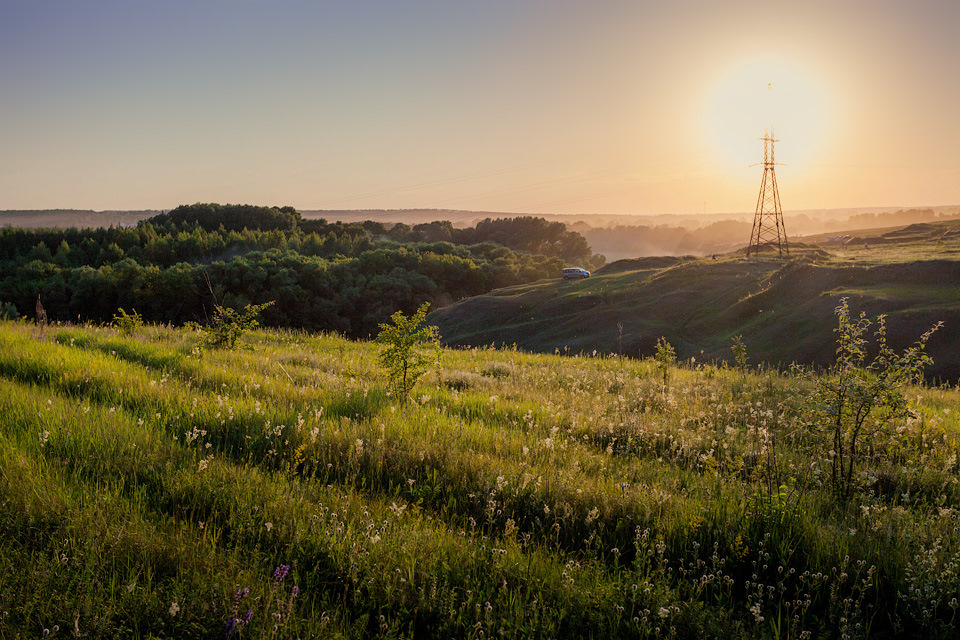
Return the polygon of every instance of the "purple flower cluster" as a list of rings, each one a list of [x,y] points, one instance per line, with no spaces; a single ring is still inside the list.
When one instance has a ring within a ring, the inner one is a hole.
[[[245,614],[238,619],[236,616],[232,616],[226,621],[224,632],[227,636],[232,635],[236,631],[238,626],[242,628],[248,624],[253,616],[253,609],[248,608]]]
[[[253,616],[253,610],[248,607],[247,611],[242,616],[238,617],[241,602],[250,592],[249,588],[236,589],[231,608],[234,614],[229,618],[225,624],[224,633],[225,636],[230,636],[236,631],[249,623]]]
[[[275,570],[273,576],[276,581],[281,581],[285,578],[289,571],[290,567],[289,565],[279,565]]]

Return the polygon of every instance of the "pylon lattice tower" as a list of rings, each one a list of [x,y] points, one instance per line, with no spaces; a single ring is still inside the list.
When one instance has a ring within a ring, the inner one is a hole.
[[[789,254],[789,249],[785,229],[775,173],[775,160],[774,143],[778,141],[775,137],[772,129],[765,130],[763,139],[764,145],[764,169],[750,241],[747,251],[747,257],[752,253],[756,253],[765,248],[775,249],[779,255]]]

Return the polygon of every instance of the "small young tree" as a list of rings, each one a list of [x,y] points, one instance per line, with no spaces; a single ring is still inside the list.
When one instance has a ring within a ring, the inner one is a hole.
[[[392,324],[379,324],[381,330],[374,342],[382,346],[379,353],[380,364],[387,372],[391,388],[401,398],[401,403],[405,403],[410,392],[417,382],[439,359],[439,329],[435,326],[421,326],[429,308],[429,303],[423,303],[413,316],[407,317],[400,311],[395,312],[391,317]]]
[[[119,308],[113,319],[113,324],[118,328],[122,335],[127,336],[133,335],[144,323],[142,316],[134,309],[128,315],[123,308]]]
[[[246,304],[242,313],[228,307],[217,305],[214,310],[214,314],[209,325],[201,326],[195,324],[203,333],[203,344],[209,346],[230,349],[234,347],[242,334],[259,326],[258,317],[260,312],[274,304],[273,300],[259,305]]]
[[[832,471],[831,476],[832,487],[838,498],[845,499],[851,496],[854,488],[854,472],[862,451],[894,420],[908,417],[910,413],[908,402],[902,391],[904,386],[922,380],[922,368],[933,361],[924,351],[928,339],[943,323],[938,324],[921,336],[917,342],[899,355],[888,345],[886,338],[885,316],[879,316],[875,333],[877,354],[872,360],[868,359],[869,344],[865,335],[872,323],[863,312],[856,320],[850,318],[847,299],[843,298],[835,311],[838,316],[836,362],[825,372],[816,378],[815,387],[805,400],[811,419],[810,425],[828,440]]]
[[[664,393],[668,386],[670,366],[676,361],[676,354],[673,346],[667,341],[665,337],[658,338],[656,349],[655,360],[657,368],[660,370],[662,376]]]
[[[746,372],[748,360],[747,355],[747,348],[742,339],[742,335],[738,335],[733,338],[733,344],[731,345],[731,349],[734,355],[735,363],[736,368],[743,373]]]

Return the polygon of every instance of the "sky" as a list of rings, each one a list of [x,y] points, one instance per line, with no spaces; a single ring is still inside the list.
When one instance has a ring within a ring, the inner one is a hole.
[[[0,209],[167,209],[194,201],[289,206],[302,210],[435,208],[528,213],[673,215],[754,211],[762,174],[764,129],[775,131],[778,189],[784,210],[960,205],[960,37],[960,2],[953,0],[811,0],[800,2],[724,0],[342,0],[166,0],[157,3],[122,0],[0,0]]]

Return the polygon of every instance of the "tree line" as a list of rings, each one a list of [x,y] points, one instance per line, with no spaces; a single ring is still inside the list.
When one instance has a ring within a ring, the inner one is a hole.
[[[216,304],[234,308],[275,301],[261,316],[265,325],[337,332],[353,337],[369,337],[397,310],[413,314],[424,301],[439,305],[501,287],[555,277],[569,263],[598,266],[604,257],[592,255],[584,238],[559,224],[532,217],[483,221],[469,229],[455,229],[449,222],[387,226],[378,222],[342,223],[303,219],[292,207],[257,207],[246,205],[189,204],[140,222],[137,226],[90,229],[0,229],[0,314],[13,315],[33,308],[39,295],[51,321],[109,321],[118,308],[135,309],[148,321],[179,324],[189,321],[206,322]]]

